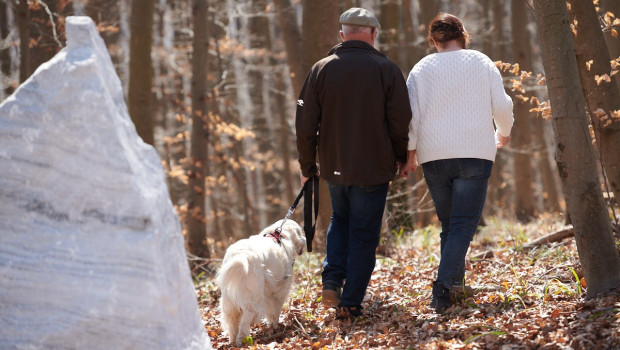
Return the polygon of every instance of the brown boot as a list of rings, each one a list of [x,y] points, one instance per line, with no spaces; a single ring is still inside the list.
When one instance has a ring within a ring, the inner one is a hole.
[[[334,308],[338,307],[339,304],[341,299],[341,294],[340,287],[338,290],[326,289],[324,288],[322,291],[322,304],[327,308]]]

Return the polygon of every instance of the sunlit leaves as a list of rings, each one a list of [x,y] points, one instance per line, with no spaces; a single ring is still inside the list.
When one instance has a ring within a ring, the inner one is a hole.
[[[530,241],[558,228],[558,224],[541,219],[526,226],[497,221],[491,218],[472,243],[470,255],[502,242],[504,249],[496,253],[492,259],[467,261],[467,284],[478,286],[495,286],[462,301],[445,316],[437,316],[428,307],[431,291],[430,286],[437,270],[437,260],[428,259],[430,252],[421,244],[431,237],[429,250],[439,250],[438,228],[428,228],[403,233],[402,244],[388,257],[379,257],[363,304],[367,312],[363,317],[353,320],[336,320],[334,311],[326,309],[320,304],[320,279],[322,255],[314,253],[302,255],[295,264],[297,286],[284,308],[277,328],[272,330],[264,325],[253,328],[251,335],[255,345],[246,348],[261,349],[429,349],[574,348],[615,348],[614,338],[617,334],[617,293],[607,297],[584,301],[585,280],[579,262],[575,243],[572,239],[526,251],[511,249],[517,247],[517,240]],[[222,331],[218,321],[219,312],[217,306],[219,295],[210,278],[206,278],[197,287],[205,328],[216,348],[228,348],[228,338]]]
[[[608,32],[615,38],[618,38],[618,33],[617,28],[620,27],[620,18],[616,18],[618,17],[613,13],[608,11],[604,14],[602,18],[603,26],[603,31]]]
[[[601,75],[595,75],[595,77],[594,78],[597,84],[598,85],[599,85],[603,82],[607,82],[607,83],[611,82],[611,79],[609,75],[608,74],[605,74]]]

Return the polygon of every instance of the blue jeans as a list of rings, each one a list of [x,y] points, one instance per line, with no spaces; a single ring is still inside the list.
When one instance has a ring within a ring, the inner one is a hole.
[[[379,243],[382,220],[389,183],[369,186],[348,186],[329,183],[329,188],[333,211],[330,224],[327,232],[326,247],[326,254],[323,264],[324,268],[322,274],[323,288],[336,290],[342,286],[346,279],[342,292],[341,306],[356,307],[360,308],[376,261],[376,249]]]
[[[491,174],[493,162],[487,160],[471,158],[459,158],[432,161],[422,164],[425,179],[435,205],[437,216],[441,223],[442,231],[440,235],[441,256],[436,283],[442,285],[447,288],[464,283],[465,267],[465,257],[480,220],[487,193],[488,181]]]

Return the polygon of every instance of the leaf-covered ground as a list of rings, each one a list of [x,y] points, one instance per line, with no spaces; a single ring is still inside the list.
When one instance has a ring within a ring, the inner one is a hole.
[[[252,328],[252,341],[243,348],[260,349],[620,349],[620,289],[593,300],[585,300],[586,285],[573,238],[529,250],[519,248],[524,244],[561,228],[560,224],[542,220],[525,226],[492,221],[476,235],[468,256],[490,249],[497,250],[493,257],[481,260],[467,259],[467,285],[484,287],[484,290],[454,306],[447,315],[436,315],[429,307],[431,288],[438,262],[438,229],[431,227],[415,231],[399,239],[390,251],[379,255],[364,303],[365,315],[354,320],[337,320],[333,310],[325,309],[320,302],[320,253],[306,253],[296,261],[296,286],[281,314],[279,326],[273,330],[263,325]],[[197,292],[207,331],[215,348],[233,349],[220,325],[218,308],[219,292],[213,282],[213,277],[203,274],[197,281]]]

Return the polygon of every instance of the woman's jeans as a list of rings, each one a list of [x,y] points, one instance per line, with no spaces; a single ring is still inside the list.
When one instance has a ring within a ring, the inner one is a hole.
[[[362,302],[375,265],[376,257],[376,249],[379,243],[382,220],[389,183],[369,186],[348,186],[329,183],[329,188],[333,211],[330,224],[327,232],[326,249],[326,254],[323,264],[322,280],[324,289],[338,290],[346,279],[342,293],[341,306],[360,307]]]
[[[437,215],[441,223],[442,231],[440,235],[441,247],[441,256],[436,283],[442,285],[447,288],[464,283],[465,265],[465,257],[480,220],[487,192],[488,180],[491,174],[493,162],[487,160],[472,158],[458,158],[432,161],[422,164],[425,179],[435,205]]]

